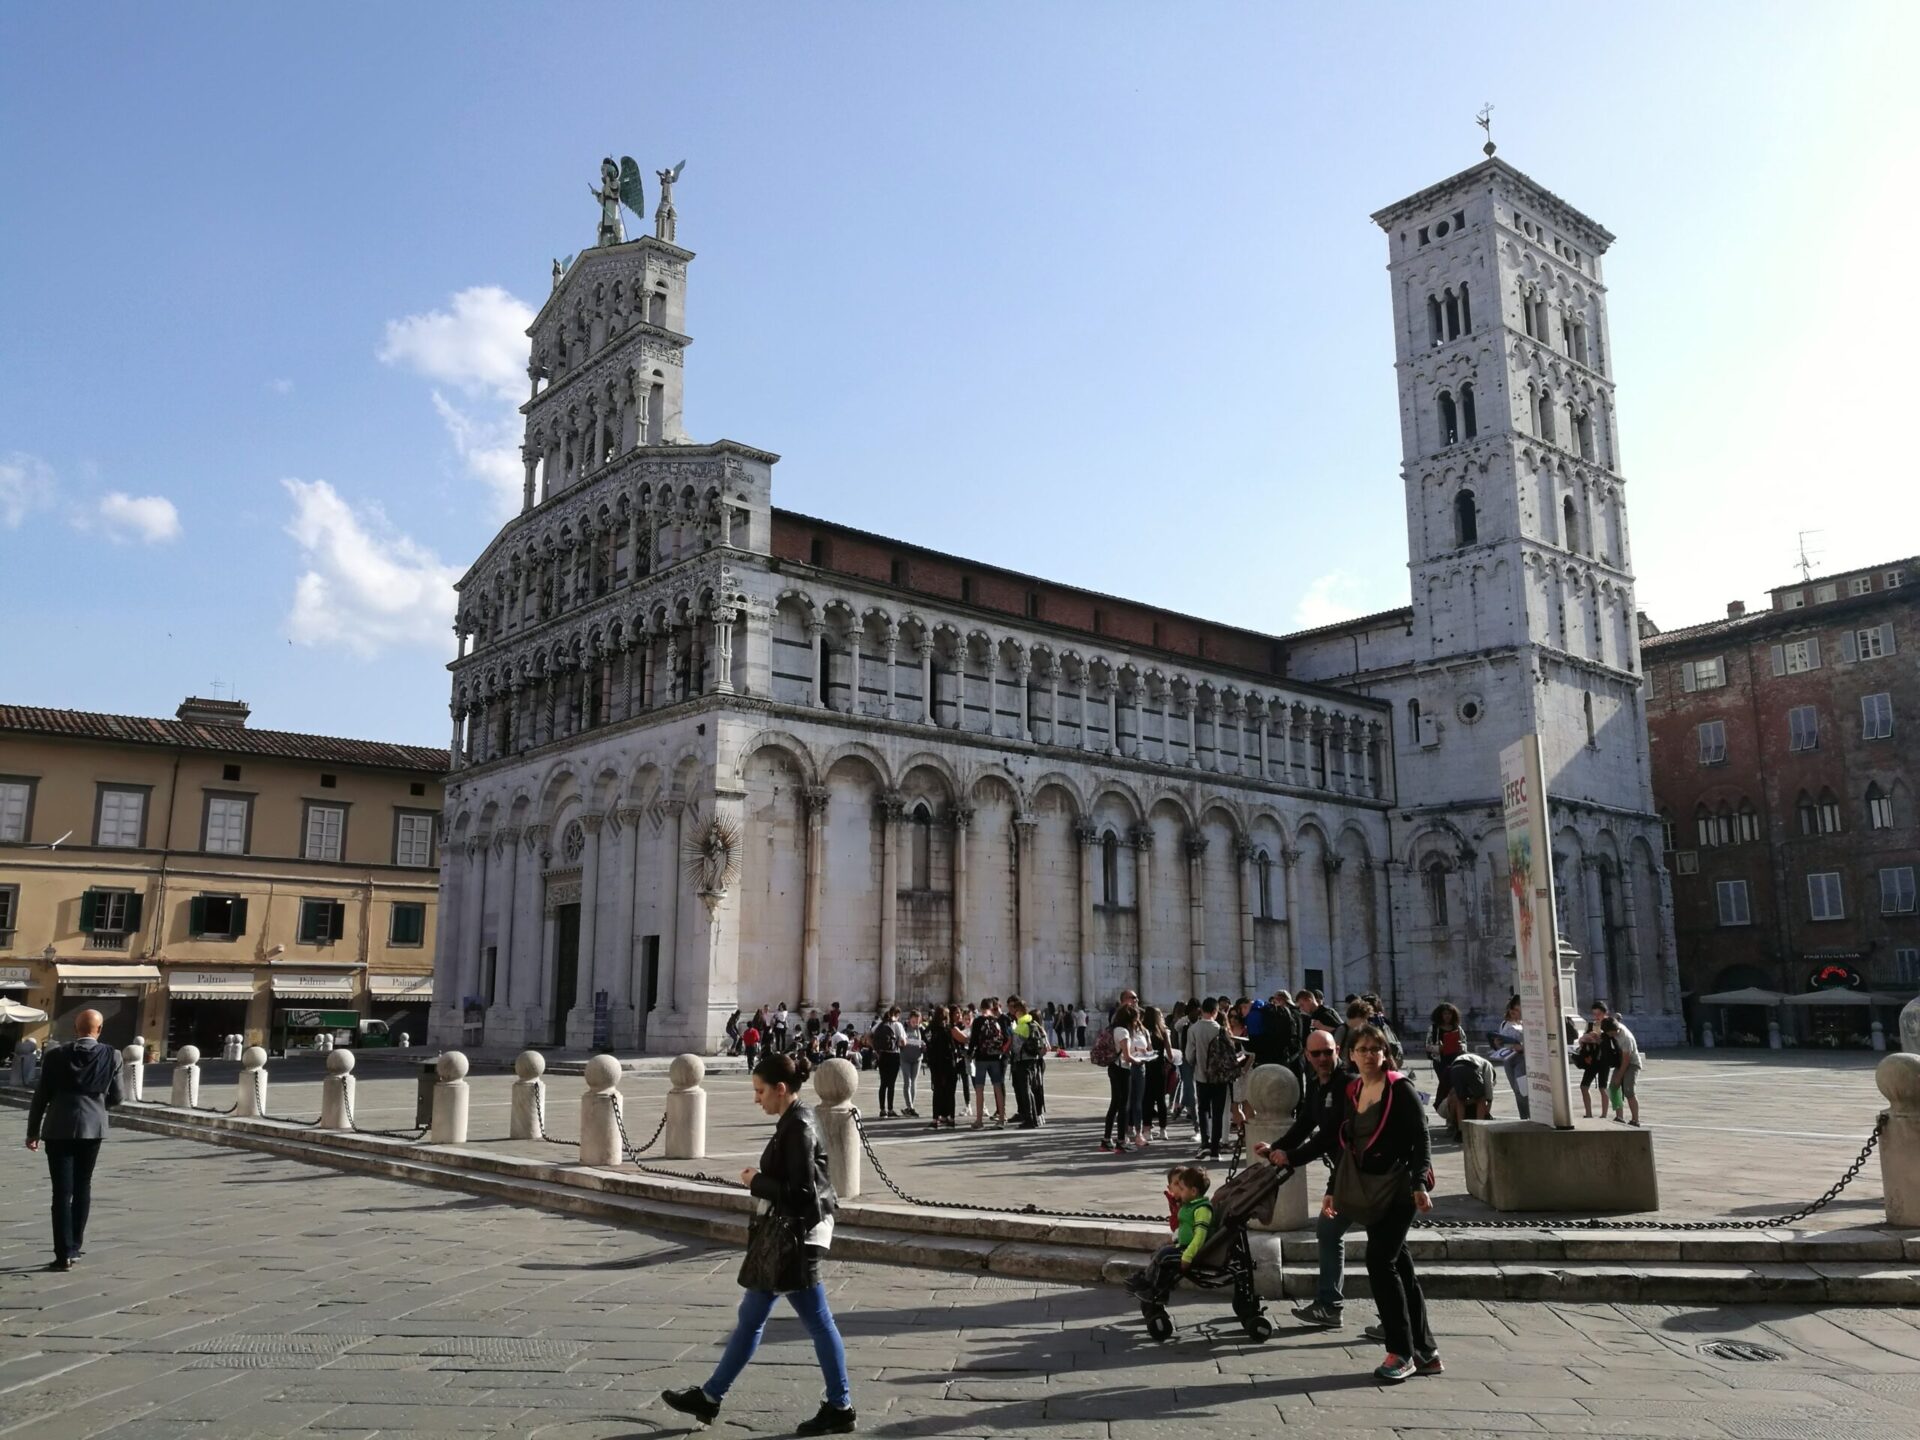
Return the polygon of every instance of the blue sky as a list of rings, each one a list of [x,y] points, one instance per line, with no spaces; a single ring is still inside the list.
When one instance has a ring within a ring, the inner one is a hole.
[[[1613,229],[1611,325],[1640,603],[1662,625],[1696,622],[1789,579],[1800,529],[1829,570],[1919,551],[1904,301],[1920,91],[1900,69],[1920,38],[1913,5],[1619,5],[1533,9],[1116,4],[223,6],[177,4],[0,9],[0,573],[8,580],[0,700],[157,715],[222,681],[272,727],[441,744],[451,643],[444,587],[493,535],[524,365],[523,315],[545,295],[551,259],[592,243],[597,159],[630,152],[650,171],[685,157],[679,239],[690,248],[688,430],[776,450],[776,503],[983,560],[1276,632],[1405,602],[1405,545],[1384,243],[1367,214],[1480,158],[1473,112],[1490,98],[1501,155]]]

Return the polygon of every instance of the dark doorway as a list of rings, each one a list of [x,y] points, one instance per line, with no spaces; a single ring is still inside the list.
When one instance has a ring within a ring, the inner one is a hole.
[[[203,1056],[216,1057],[220,1054],[225,1035],[232,1033],[245,1034],[249,1001],[237,1000],[171,1000],[169,1006],[166,1036],[166,1054],[176,1054],[182,1045],[192,1044],[200,1050]]]
[[[660,937],[656,935],[643,937],[640,982],[637,988],[638,1030],[637,1036],[639,1047],[644,1050],[649,1027],[650,1014],[657,1004],[659,975]]]
[[[558,906],[556,913],[555,989],[549,1043],[556,1047],[565,1047],[567,1018],[578,1002],[579,974],[580,904],[574,903]]]

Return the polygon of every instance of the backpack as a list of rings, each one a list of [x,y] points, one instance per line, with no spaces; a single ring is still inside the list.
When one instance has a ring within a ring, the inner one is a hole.
[[[1014,1058],[1023,1061],[1034,1061],[1044,1059],[1048,1050],[1045,1031],[1041,1023],[1036,1019],[1030,1021],[1027,1034],[1023,1037],[1018,1031],[1014,1032],[1015,1039]]]
[[[1093,1039],[1089,1053],[1089,1061],[1093,1066],[1110,1067],[1116,1063],[1118,1056],[1113,1034],[1113,1026],[1102,1026]]]
[[[872,1043],[876,1052],[884,1054],[898,1053],[899,1047],[899,1037],[892,1023],[884,1018],[877,1023],[872,1032]]]
[[[1223,1026],[1210,1040],[1201,1065],[1203,1079],[1210,1084],[1231,1084],[1239,1075],[1242,1059],[1229,1031]]]

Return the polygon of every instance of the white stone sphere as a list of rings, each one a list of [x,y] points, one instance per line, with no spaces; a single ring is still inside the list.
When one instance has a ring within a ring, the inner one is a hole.
[[[603,1054],[590,1058],[585,1067],[584,1076],[587,1087],[593,1091],[601,1093],[613,1090],[622,1078],[624,1072],[620,1061],[615,1056]]]
[[[197,1065],[201,1057],[199,1048],[190,1044],[181,1047],[176,1053],[175,1060],[178,1065],[187,1066]]]
[[[858,1088],[859,1071],[845,1058],[834,1058],[823,1062],[813,1075],[813,1082],[817,1097],[824,1105],[833,1106],[848,1103],[854,1098]]]
[[[1886,1055],[1876,1066],[1875,1077],[1878,1087],[1894,1112],[1907,1115],[1920,1115],[1920,1055],[1895,1051]]]
[[[264,1068],[268,1059],[267,1053],[264,1048],[256,1046],[249,1046],[243,1052],[241,1058],[243,1069],[250,1070],[259,1070]]]
[[[326,1067],[330,1074],[341,1075],[349,1074],[354,1070],[356,1062],[355,1053],[351,1048],[336,1048],[326,1057]]]
[[[700,1086],[706,1073],[704,1059],[696,1054],[684,1053],[675,1057],[669,1068],[670,1082],[673,1088],[683,1090]]]
[[[440,1081],[448,1083],[463,1080],[469,1070],[469,1060],[463,1053],[456,1051],[446,1051],[436,1059],[436,1072]]]
[[[144,1037],[136,1034],[129,1042],[129,1048],[137,1047],[143,1050],[146,1044]]]
[[[546,1061],[540,1052],[529,1049],[520,1053],[513,1062],[516,1075],[520,1080],[529,1081],[541,1078],[546,1068]]]
[[[1255,1112],[1260,1115],[1291,1115],[1298,1105],[1300,1094],[1300,1081],[1287,1066],[1274,1064],[1256,1066],[1249,1079],[1249,1098]]]

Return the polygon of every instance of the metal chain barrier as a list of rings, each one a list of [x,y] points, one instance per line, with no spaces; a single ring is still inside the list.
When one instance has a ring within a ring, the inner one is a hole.
[[[653,1135],[644,1146],[634,1147],[628,1135],[624,1122],[624,1106],[622,1100],[616,1099],[613,1108],[614,1115],[624,1157],[631,1162],[637,1163],[640,1156],[657,1144],[664,1132],[666,1117],[664,1111]]]
[[[349,1088],[343,1096],[348,1132],[404,1141],[417,1144],[430,1130],[430,1126],[418,1126],[411,1131],[361,1129],[357,1124],[354,1111],[353,1091]]]
[[[310,1128],[321,1125],[321,1119],[303,1120],[288,1116],[266,1116],[263,1091],[263,1071],[255,1070],[255,1085],[256,1114],[264,1118],[274,1119],[282,1122]]]
[[[552,1145],[577,1148],[579,1141],[562,1139],[549,1134],[547,1129],[544,1104],[545,1090],[541,1087],[535,1091],[535,1125],[538,1139]]]

